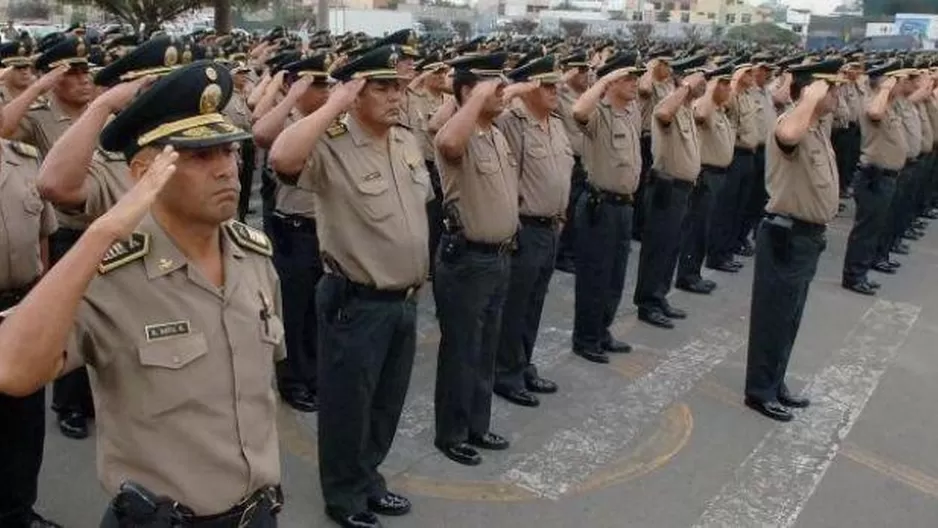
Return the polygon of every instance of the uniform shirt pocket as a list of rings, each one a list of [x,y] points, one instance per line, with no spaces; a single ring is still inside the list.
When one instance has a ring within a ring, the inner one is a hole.
[[[476,167],[479,173],[485,175],[495,175],[500,169],[500,165],[496,157],[480,157],[476,162]]]
[[[203,357],[208,354],[208,345],[204,335],[200,332],[182,336],[166,338],[145,343],[138,347],[138,355],[147,396],[143,401],[144,410],[151,416],[161,415],[184,406],[188,403],[199,400],[203,393],[205,385],[205,376],[213,373],[205,371]]]
[[[392,213],[389,192],[390,185],[387,179],[381,174],[376,172],[364,176],[358,179],[354,184],[357,191],[358,202],[364,212],[370,219],[375,221],[387,219]]]
[[[31,188],[24,198],[23,203],[24,209],[27,214],[35,216],[40,214],[43,209],[43,203],[36,190]]]

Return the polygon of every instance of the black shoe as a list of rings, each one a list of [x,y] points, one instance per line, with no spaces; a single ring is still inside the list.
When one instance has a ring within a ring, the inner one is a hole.
[[[602,364],[607,364],[611,361],[606,353],[598,349],[583,349],[573,348],[573,353],[591,362]]]
[[[876,290],[880,289],[882,285],[879,283],[875,281],[868,279],[866,279],[866,283],[871,287]]]
[[[629,353],[632,351],[632,347],[627,343],[618,340],[614,338],[609,338],[609,339],[601,343],[601,351],[608,353]]]
[[[480,435],[474,435],[470,434],[468,441],[469,445],[479,448],[489,450],[499,451],[508,449],[510,446],[510,442],[505,438],[497,434],[491,432],[487,432]]]
[[[914,230],[908,229],[900,235],[901,239],[916,241],[921,239],[922,237],[917,234]]]
[[[742,266],[737,263],[730,261],[725,261],[721,262],[707,263],[707,268],[728,273],[738,273],[742,267]]]
[[[479,453],[471,446],[463,442],[447,445],[441,445],[437,444],[436,447],[449,459],[460,464],[468,466],[476,466],[481,464],[482,459]]]
[[[377,514],[387,516],[400,516],[405,515],[411,511],[412,505],[408,499],[400,495],[390,492],[386,492],[384,496],[379,498],[369,498],[367,504],[370,511]]]
[[[290,406],[298,411],[306,413],[316,412],[319,408],[317,398],[307,389],[303,387],[288,389],[280,391],[282,400]]]
[[[528,378],[525,380],[525,384],[528,391],[532,393],[547,394],[551,394],[556,393],[559,389],[556,383],[548,379],[537,376]]]
[[[706,286],[703,280],[697,280],[692,282],[680,280],[675,282],[675,287],[680,290],[692,293],[707,295],[711,293],[713,289]]]
[[[84,414],[73,411],[59,414],[58,419],[58,423],[60,430],[64,436],[75,439],[86,439],[89,435],[87,418]]]
[[[863,280],[852,281],[844,280],[841,287],[859,294],[871,296],[876,294],[876,289],[869,283]]]
[[[769,418],[782,422],[789,422],[794,418],[791,412],[777,401],[772,401],[764,402],[746,397],[744,401],[745,405],[750,408]]]
[[[910,252],[910,247],[904,243],[898,242],[893,247],[890,252],[902,255],[908,255]]]
[[[811,402],[808,398],[795,396],[788,394],[779,394],[778,399],[778,403],[785,407],[803,409],[809,407]]]
[[[32,510],[26,517],[24,527],[27,528],[63,528],[62,526],[54,522],[47,520]]]
[[[745,257],[750,257],[754,255],[755,251],[754,247],[750,241],[746,240],[736,249],[735,254]]]
[[[711,292],[717,288],[717,283],[711,280],[707,279],[701,279],[700,282],[703,286],[711,291]]]
[[[336,508],[328,507],[326,509],[328,517],[344,528],[382,528],[382,524],[374,513],[370,511],[361,512],[352,514]]]
[[[511,389],[495,386],[493,392],[512,403],[522,406],[529,407],[538,407],[540,403],[538,399],[526,390]]]
[[[882,273],[887,274],[896,274],[896,268],[888,265],[886,261],[876,261],[871,267],[872,270]]]
[[[938,211],[937,211],[933,209],[928,211],[927,211],[921,215],[924,218],[932,220],[938,220]]]
[[[897,270],[902,266],[900,262],[886,259],[888,260],[881,261],[887,266],[890,267]]]
[[[911,226],[915,229],[920,231],[923,230],[927,228],[929,224],[928,223],[921,219],[917,219],[912,222]]]
[[[674,323],[665,314],[662,310],[657,308],[653,309],[646,309],[640,308],[638,312],[638,319],[654,326],[666,329],[674,329]]]
[[[683,310],[673,307],[666,302],[660,307],[663,314],[670,319],[677,319],[681,320],[687,318],[687,312]]]

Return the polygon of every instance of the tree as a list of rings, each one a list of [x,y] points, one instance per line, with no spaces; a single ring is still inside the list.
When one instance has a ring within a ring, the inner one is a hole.
[[[172,20],[183,13],[209,5],[215,7],[215,16],[216,30],[220,33],[228,33],[231,28],[231,11],[233,1],[240,5],[252,6],[267,5],[267,0],[64,0],[69,4],[83,6],[94,6],[114,16],[122,21],[136,28],[143,27],[143,33],[148,34],[158,29],[162,23]]]
[[[42,2],[28,1],[18,1],[10,4],[7,9],[7,14],[10,19],[48,19],[51,11],[50,6]]]
[[[666,23],[670,21],[670,12],[665,10],[661,10],[656,13],[656,22]]]
[[[424,28],[427,33],[436,33],[441,32],[446,30],[446,25],[438,19],[425,17],[423,18],[419,18],[418,21]]]
[[[726,31],[725,35],[726,39],[731,40],[750,42],[754,42],[761,45],[784,44],[798,44],[801,40],[799,35],[793,32],[770,23],[759,23],[751,25],[735,26]]]
[[[938,3],[933,0],[863,0],[863,13],[868,16],[893,15],[900,13],[927,13],[938,14]]]
[[[450,23],[453,29],[461,39],[468,40],[472,32],[472,28],[470,23],[465,20],[455,20]]]
[[[686,25],[681,28],[685,38],[688,42],[695,44],[701,42],[703,39],[703,33],[700,27],[696,25]]]
[[[581,21],[562,19],[560,22],[560,26],[567,37],[581,37],[587,28],[587,24]]]
[[[538,28],[539,24],[535,21],[531,19],[520,19],[512,22],[510,28],[515,32],[525,35],[530,35]]]
[[[634,23],[629,26],[630,31],[633,38],[639,46],[648,42],[653,32],[653,26],[649,23]]]

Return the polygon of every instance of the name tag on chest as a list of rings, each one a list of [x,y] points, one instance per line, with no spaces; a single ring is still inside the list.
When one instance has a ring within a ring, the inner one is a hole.
[[[149,342],[176,336],[187,335],[191,332],[190,321],[176,321],[145,326],[145,330],[147,341]]]

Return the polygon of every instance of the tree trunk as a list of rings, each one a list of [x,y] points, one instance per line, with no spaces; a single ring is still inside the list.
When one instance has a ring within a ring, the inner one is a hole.
[[[232,11],[231,0],[214,0],[214,11],[215,29],[216,33],[220,35],[230,33],[232,26]]]

